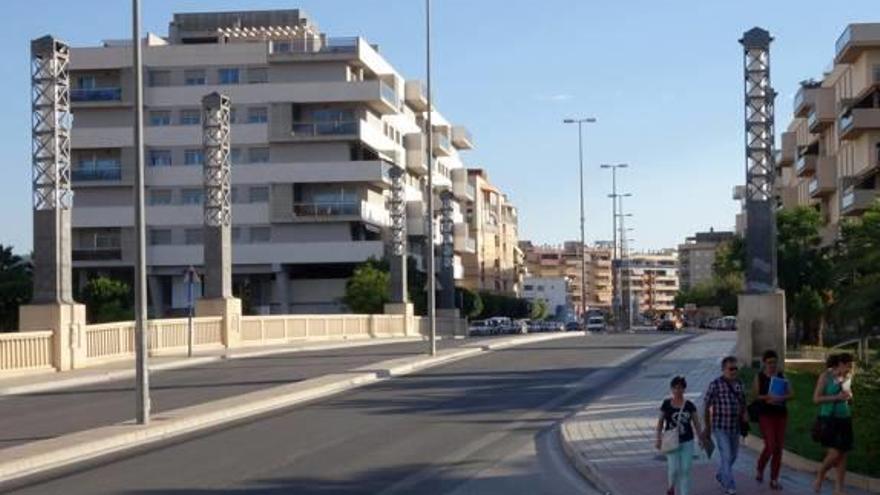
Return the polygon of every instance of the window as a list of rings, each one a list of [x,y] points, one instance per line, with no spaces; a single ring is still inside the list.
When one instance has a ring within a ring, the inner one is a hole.
[[[149,237],[150,245],[168,245],[172,244],[172,234],[170,229],[151,229]]]
[[[230,202],[233,203],[238,203],[238,187],[233,185],[230,189]]]
[[[190,166],[203,165],[204,160],[203,151],[199,149],[189,149],[184,151],[184,165]]]
[[[172,162],[171,154],[170,150],[149,150],[149,162],[150,166],[170,166]]]
[[[250,188],[249,193],[249,203],[267,203],[269,200],[269,188],[266,186],[255,186]]]
[[[239,68],[224,68],[218,70],[218,80],[219,84],[224,85],[235,84],[239,84]]]
[[[184,72],[184,79],[185,85],[189,86],[206,85],[206,75],[204,70],[188,70]]]
[[[203,243],[203,230],[200,228],[186,228],[185,231],[185,244],[190,245],[197,245]]]
[[[166,126],[171,125],[171,111],[150,111],[150,126]]]
[[[534,285],[524,285],[524,290],[529,291],[533,290]]]
[[[230,110],[230,124],[235,124],[237,121],[237,109],[233,106]]]
[[[170,205],[172,202],[172,194],[171,190],[163,189],[151,189],[149,193],[149,205]]]
[[[252,68],[248,70],[248,83],[253,84],[264,83],[268,83],[268,69],[264,68]]]
[[[242,156],[243,156],[241,148],[237,148],[233,147],[230,151],[230,160],[231,164],[242,164]]]
[[[259,123],[268,123],[268,112],[266,107],[255,107],[248,109],[248,123],[252,124]]]
[[[83,89],[96,89],[96,78],[93,76],[78,76],[78,88]]]
[[[270,152],[269,148],[265,147],[258,148],[250,148],[248,151],[248,159],[249,163],[269,163],[270,159]]]
[[[186,110],[182,110],[180,113],[180,125],[197,125],[201,124],[201,114],[200,110],[190,109]]]
[[[255,243],[260,243],[269,242],[271,238],[271,232],[270,227],[250,227],[250,242]]]
[[[166,87],[171,85],[171,75],[170,71],[163,71],[150,71],[148,83],[150,87]]]
[[[233,243],[237,244],[241,242],[241,228],[239,227],[232,227],[231,232],[231,239]]]
[[[181,204],[186,205],[192,205],[201,204],[203,199],[203,193],[201,189],[188,188],[181,190]]]

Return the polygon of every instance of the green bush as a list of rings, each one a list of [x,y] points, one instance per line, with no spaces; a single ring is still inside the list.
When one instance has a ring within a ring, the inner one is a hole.
[[[390,292],[389,288],[390,274],[385,270],[378,261],[371,259],[354,269],[353,275],[346,284],[346,290],[342,301],[352,312],[362,314],[377,314],[384,312],[384,306],[390,299]]]
[[[90,323],[100,323],[131,320],[134,318],[133,299],[130,287],[126,283],[106,277],[97,277],[88,281],[82,293],[83,301],[87,308],[87,318]]]

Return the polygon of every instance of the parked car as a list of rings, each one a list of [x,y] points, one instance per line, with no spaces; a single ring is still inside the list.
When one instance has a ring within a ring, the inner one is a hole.
[[[737,328],[737,318],[734,316],[725,316],[718,319],[718,330],[728,330],[735,331]]]
[[[594,315],[587,318],[586,329],[588,331],[604,331],[606,327],[605,320],[604,316],[600,315]]]
[[[579,321],[570,321],[565,324],[565,331],[582,331],[584,328],[583,324]]]
[[[656,327],[657,331],[665,331],[676,332],[676,327],[675,322],[671,320],[661,320]]]
[[[483,336],[490,335],[492,330],[492,326],[483,320],[475,320],[471,321],[468,329],[468,336]]]

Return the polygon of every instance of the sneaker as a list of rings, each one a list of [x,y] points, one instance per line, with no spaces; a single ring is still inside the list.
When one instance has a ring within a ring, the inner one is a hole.
[[[726,490],[725,494],[728,495],[736,495],[737,493],[735,489],[731,488],[730,488]]]

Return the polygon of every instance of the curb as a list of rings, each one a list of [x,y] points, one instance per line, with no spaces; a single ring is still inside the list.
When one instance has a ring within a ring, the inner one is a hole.
[[[0,484],[58,468],[133,448],[143,446],[307,402],[423,369],[503,348],[577,336],[574,332],[534,337],[516,337],[488,345],[471,346],[443,351],[432,357],[403,358],[377,363],[346,372],[328,375],[201,404],[178,409],[155,415],[149,425],[139,425],[129,422],[70,434],[0,450]]]
[[[821,464],[792,452],[785,450],[781,461],[783,465],[793,470],[810,473],[816,473]],[[850,487],[862,490],[871,493],[880,493],[880,478],[873,478],[868,476],[850,472],[846,472],[846,485]],[[743,444],[750,449],[759,454],[763,450],[764,444],[763,439],[750,434],[746,438]],[[833,480],[835,476],[833,470],[828,473],[828,480]]]
[[[177,360],[165,363],[151,365],[149,369],[151,373],[179,369],[183,369],[225,360],[244,359],[283,354],[290,354],[326,350],[341,349],[414,342],[420,342],[425,340],[419,337],[406,338],[402,337],[383,339],[358,341],[358,340],[319,343],[293,348],[284,348],[245,350],[247,347],[236,349],[243,351],[211,356],[195,356],[191,358],[183,357]],[[115,370],[83,377],[65,378],[38,383],[0,388],[0,400],[4,397],[52,391],[105,383],[133,378],[135,374],[133,362],[131,369]],[[38,376],[56,376],[59,372],[51,372],[51,374],[41,374]]]
[[[563,421],[558,428],[558,433],[561,446],[572,467],[604,495],[610,495],[615,494],[610,485],[603,477],[594,463],[587,459],[574,447],[568,427],[571,418],[578,414],[574,413],[571,417]],[[696,337],[696,334],[687,334],[668,338],[642,350],[624,362],[618,362],[616,366],[633,366],[638,365],[651,358],[666,351],[674,345]],[[599,380],[599,386],[604,386],[621,377],[611,375],[607,377],[602,376]]]

